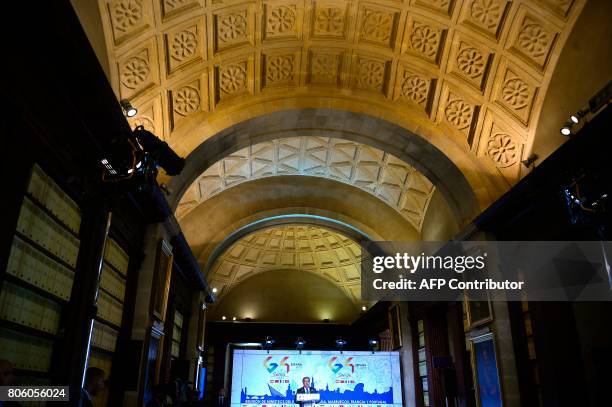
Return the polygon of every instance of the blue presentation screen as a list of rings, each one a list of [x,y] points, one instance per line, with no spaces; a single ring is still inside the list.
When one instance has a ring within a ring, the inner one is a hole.
[[[231,400],[232,407],[244,407],[269,405],[284,406],[294,406],[295,391],[302,386],[302,377],[311,377],[311,386],[315,387],[321,398],[320,405],[331,406],[385,406],[402,407],[401,378],[399,356],[398,352],[363,352],[315,351],[296,351],[234,350],[233,361]]]

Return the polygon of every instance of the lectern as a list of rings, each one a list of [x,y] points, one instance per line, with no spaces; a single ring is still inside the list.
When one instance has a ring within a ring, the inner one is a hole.
[[[297,394],[296,395],[296,402],[302,404],[303,407],[312,406],[320,401],[320,394],[316,393],[299,393]]]

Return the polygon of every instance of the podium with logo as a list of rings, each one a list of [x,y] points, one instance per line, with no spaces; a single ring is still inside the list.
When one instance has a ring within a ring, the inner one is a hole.
[[[296,402],[301,404],[303,406],[311,406],[315,404],[320,402],[320,394],[316,393],[300,393],[296,394]]]

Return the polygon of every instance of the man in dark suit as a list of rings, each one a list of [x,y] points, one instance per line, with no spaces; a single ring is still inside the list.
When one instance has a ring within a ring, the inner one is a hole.
[[[296,398],[295,403],[301,405],[301,407],[313,407],[316,403],[312,402],[297,401],[297,394],[316,394],[317,392],[315,388],[310,386],[310,378],[308,377],[303,377],[302,382],[303,386],[297,389],[296,394]]]
[[[92,398],[99,394],[104,390],[105,384],[104,382],[105,372],[101,369],[95,367],[91,367],[87,369],[85,377],[85,384],[82,390],[82,400],[81,407],[93,407]]]

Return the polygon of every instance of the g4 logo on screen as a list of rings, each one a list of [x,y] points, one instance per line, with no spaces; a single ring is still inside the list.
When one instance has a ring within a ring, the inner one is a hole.
[[[351,373],[354,373],[355,369],[355,365],[352,363],[353,357],[350,357],[345,360],[344,363],[339,363],[341,362],[336,363],[338,357],[334,356],[335,357],[330,358],[328,362],[328,366],[334,373],[338,373],[342,368],[346,366],[351,368]]]
[[[272,357],[274,356],[269,356],[265,359],[264,360],[263,365],[268,372],[271,373],[275,371],[278,367],[279,366],[283,366],[286,368],[286,372],[289,373],[290,369],[290,365],[286,361],[290,358],[287,356],[283,357],[280,361],[279,363],[271,362]]]

